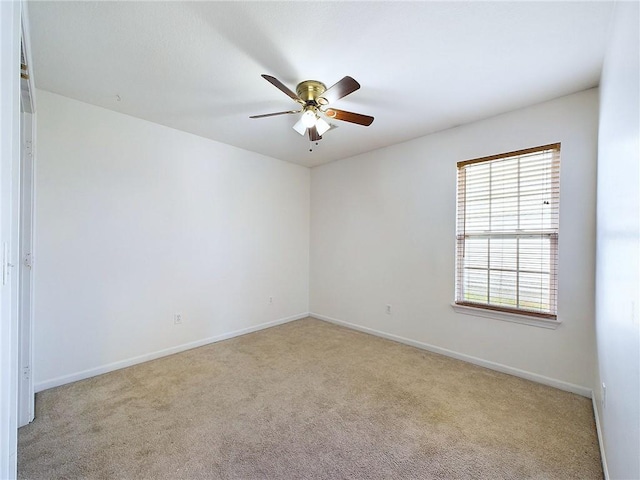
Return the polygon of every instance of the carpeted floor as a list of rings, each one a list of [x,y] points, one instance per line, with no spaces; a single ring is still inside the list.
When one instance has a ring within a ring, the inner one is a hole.
[[[599,479],[603,478],[591,404],[586,398],[309,318],[38,393],[36,400],[36,420],[19,431],[19,479],[298,479],[391,478],[482,479]]]

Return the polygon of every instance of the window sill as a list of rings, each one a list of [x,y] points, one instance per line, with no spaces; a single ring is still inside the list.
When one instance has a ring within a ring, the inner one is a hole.
[[[511,313],[472,307],[465,305],[459,305],[455,303],[451,305],[456,312],[462,314],[489,318],[516,323],[550,329],[557,329],[561,322],[557,320],[552,320],[524,314],[517,314]]]

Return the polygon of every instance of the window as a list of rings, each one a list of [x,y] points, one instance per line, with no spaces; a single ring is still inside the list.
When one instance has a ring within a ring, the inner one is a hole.
[[[472,307],[551,320],[557,320],[557,272],[560,144],[554,144],[489,157],[459,162],[458,169],[456,276],[456,305]]]

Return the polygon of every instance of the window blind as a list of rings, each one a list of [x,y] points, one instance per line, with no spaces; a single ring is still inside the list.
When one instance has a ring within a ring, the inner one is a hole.
[[[456,303],[466,305],[556,319],[557,313],[557,276],[560,152],[560,144],[554,144],[488,157],[458,163],[456,254],[457,259],[456,278]]]

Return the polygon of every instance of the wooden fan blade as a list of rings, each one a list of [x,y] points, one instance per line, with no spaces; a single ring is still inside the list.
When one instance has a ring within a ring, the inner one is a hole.
[[[346,76],[329,88],[319,97],[318,101],[322,106],[333,102],[346,96],[360,88],[360,84],[356,80],[349,76]]]
[[[299,102],[304,103],[297,95],[276,78],[270,75],[262,74],[261,76],[268,81],[277,88],[294,100]]]
[[[357,124],[365,126],[369,126],[374,121],[374,117],[356,113],[335,109],[327,109],[324,113],[330,118]]]
[[[322,139],[322,136],[319,135],[316,126],[315,126],[308,128],[308,133],[310,141],[317,141]]]
[[[273,113],[258,115],[251,116],[248,118],[262,118],[287,114],[291,114],[300,113],[301,111],[302,110],[299,110],[295,111],[286,111]]]

